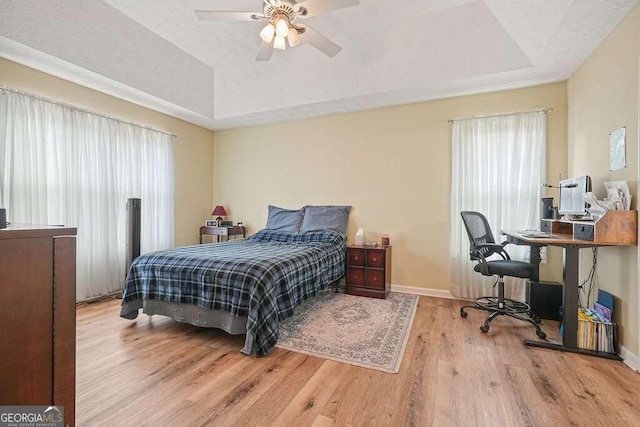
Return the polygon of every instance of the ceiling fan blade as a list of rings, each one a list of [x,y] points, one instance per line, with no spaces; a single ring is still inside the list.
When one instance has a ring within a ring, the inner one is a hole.
[[[254,12],[226,11],[219,11],[199,10],[194,11],[196,16],[199,20],[206,21],[249,21],[258,20],[264,18],[262,15]]]
[[[303,39],[310,44],[328,56],[333,57],[340,52],[342,48],[321,34],[309,27],[305,25],[305,31],[303,35]]]
[[[303,7],[307,10],[306,14],[299,16],[304,17],[311,17],[333,11],[334,10],[351,7],[359,5],[359,0],[305,0],[307,1],[297,2],[297,6]]]
[[[271,58],[274,50],[273,45],[273,43],[268,43],[262,42],[262,44],[259,51],[257,56],[256,57],[256,61],[269,61]]]

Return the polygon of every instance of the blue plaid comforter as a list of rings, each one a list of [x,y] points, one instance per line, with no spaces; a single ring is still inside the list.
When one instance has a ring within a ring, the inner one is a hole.
[[[136,318],[144,300],[153,299],[177,303],[193,304],[202,308],[222,310],[234,315],[248,317],[247,333],[253,333],[257,355],[265,355],[274,347],[278,338],[278,321],[291,316],[296,306],[306,299],[314,296],[327,285],[343,276],[345,272],[345,255],[346,235],[330,230],[295,233],[272,230],[263,230],[244,240],[183,247],[146,254],[137,258],[132,265],[125,281],[120,316],[129,319]]]

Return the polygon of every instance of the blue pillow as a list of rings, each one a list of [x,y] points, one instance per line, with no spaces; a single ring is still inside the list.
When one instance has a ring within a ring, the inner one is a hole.
[[[346,234],[347,223],[351,206],[304,206],[304,216],[300,230],[301,232],[306,231],[331,229]]]
[[[299,210],[290,210],[270,205],[268,207],[268,217],[265,229],[298,232],[302,223],[304,214],[304,208]]]

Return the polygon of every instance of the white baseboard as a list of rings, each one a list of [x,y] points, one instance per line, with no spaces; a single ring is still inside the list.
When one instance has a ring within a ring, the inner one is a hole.
[[[640,358],[622,345],[620,348],[620,355],[623,359],[623,362],[633,370],[637,372],[640,371]]]
[[[405,286],[395,285],[391,285],[391,291],[394,292],[411,294],[423,296],[427,296],[439,298],[452,299],[457,299],[448,291],[436,289],[422,288]]]

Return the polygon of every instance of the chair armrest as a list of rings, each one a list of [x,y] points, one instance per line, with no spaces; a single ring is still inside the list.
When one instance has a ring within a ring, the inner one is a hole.
[[[492,249],[499,252],[499,251],[503,250],[504,245],[503,244],[493,243],[485,243],[481,244],[478,244],[474,246],[477,248],[487,248]]]
[[[471,250],[482,262],[486,263],[486,257],[496,254],[500,255],[504,260],[510,260],[510,256],[503,248],[510,242],[504,242],[501,244],[493,243],[489,243],[479,244],[475,245],[475,250]],[[484,254],[481,249],[487,249],[489,253]]]
[[[509,260],[510,258],[508,254],[504,249],[504,244],[488,243],[474,245],[476,246],[470,249],[470,258],[477,261],[480,266],[480,273],[486,276],[490,275],[486,258],[496,254],[500,255],[504,260]],[[484,248],[486,250],[486,254],[482,252]]]

